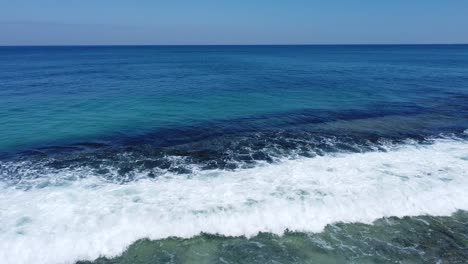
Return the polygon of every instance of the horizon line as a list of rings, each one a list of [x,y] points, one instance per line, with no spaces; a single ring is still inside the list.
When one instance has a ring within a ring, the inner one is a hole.
[[[44,44],[34,45],[25,44],[9,45],[0,45],[0,47],[101,47],[141,47],[164,46],[228,46],[413,46],[424,45],[428,46],[447,45],[468,45],[468,43],[366,43],[368,44],[362,43],[350,43],[342,44],[331,43],[327,44],[50,44],[42,45]]]

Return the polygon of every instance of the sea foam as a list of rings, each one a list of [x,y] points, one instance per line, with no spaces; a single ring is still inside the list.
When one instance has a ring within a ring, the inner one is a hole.
[[[93,175],[63,184],[27,189],[4,184],[0,190],[0,263],[72,263],[78,260],[91,260],[101,256],[114,256],[122,253],[128,245],[141,238],[160,239],[174,236],[188,238],[203,232],[228,236],[252,236],[260,232],[269,232],[281,235],[286,231],[319,232],[327,225],[338,222],[354,222],[371,223],[376,219],[388,216],[449,215],[458,210],[468,210],[468,142],[454,139],[437,139],[431,144],[410,143],[384,151],[362,153],[334,154],[312,158],[301,158],[247,169],[232,171],[210,170],[188,175],[171,175],[154,179],[144,179],[123,184],[111,183]],[[71,171],[67,173],[87,173]]]

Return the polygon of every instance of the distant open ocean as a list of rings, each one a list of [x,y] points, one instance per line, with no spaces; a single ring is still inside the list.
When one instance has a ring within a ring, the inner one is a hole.
[[[168,46],[0,47],[0,264],[127,263],[468,263],[468,45],[357,45],[353,46]]]

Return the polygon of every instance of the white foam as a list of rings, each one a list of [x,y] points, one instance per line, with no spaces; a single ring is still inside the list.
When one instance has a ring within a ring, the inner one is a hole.
[[[234,236],[252,236],[261,231],[281,234],[287,229],[296,231],[319,232],[328,224],[336,222],[357,222],[370,223],[376,219],[387,216],[438,215],[450,215],[458,209],[468,210],[468,142],[459,140],[441,139],[430,145],[411,144],[385,152],[375,152],[356,154],[348,154],[284,161],[278,164],[231,172],[221,171],[203,171],[191,176],[177,176],[133,182],[123,185],[109,183],[92,176],[63,186],[51,186],[24,191],[5,186],[0,189],[0,263],[71,263],[80,259],[92,260],[101,255],[114,256],[119,254],[134,241],[141,238],[159,239],[174,236],[189,238],[203,232]]]

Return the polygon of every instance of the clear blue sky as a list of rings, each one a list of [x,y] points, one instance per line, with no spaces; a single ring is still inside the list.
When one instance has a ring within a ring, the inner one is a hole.
[[[0,0],[0,45],[61,45],[142,44],[354,44],[367,43],[371,44],[424,43],[468,43],[468,0],[274,0],[140,0],[136,1],[126,0]]]

